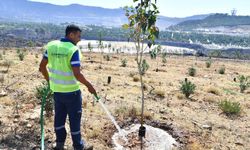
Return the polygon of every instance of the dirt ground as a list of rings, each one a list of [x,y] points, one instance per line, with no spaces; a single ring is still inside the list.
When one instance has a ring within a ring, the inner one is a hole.
[[[143,77],[145,84],[145,97],[146,123],[155,126],[162,128],[174,136],[181,145],[178,149],[203,150],[209,149],[218,150],[250,150],[250,90],[241,93],[237,82],[233,80],[240,75],[250,75],[250,63],[213,59],[211,67],[207,69],[205,63],[207,58],[197,58],[189,56],[167,56],[167,64],[163,64],[160,57],[155,60],[151,60],[149,56],[145,57],[150,66],[149,69]],[[0,54],[2,54],[2,60],[0,60],[0,111],[0,150],[23,149],[32,149],[39,147],[40,139],[40,124],[39,126],[40,105],[39,100],[35,97],[36,87],[40,86],[44,80],[38,69],[40,61],[42,57],[42,52],[38,50],[29,50],[25,52],[24,60],[20,61],[17,55],[16,49],[0,49]],[[87,53],[83,53],[82,66],[82,72],[89,81],[94,85],[98,92],[105,102],[105,104],[115,117],[121,127],[125,127],[135,122],[138,122],[139,109],[141,105],[140,96],[140,83],[136,80],[138,76],[135,56],[123,54],[110,54],[111,61],[102,60],[102,55],[99,53]],[[102,109],[98,104],[93,105],[92,102],[94,98],[82,84],[83,102],[82,135],[87,142],[93,144],[95,150],[107,150],[112,149],[112,143],[111,138],[115,130],[111,122]],[[223,113],[217,104],[222,100],[230,100],[236,102],[240,102],[241,112],[239,116],[228,116]],[[51,146],[55,139],[53,127],[53,116],[45,118],[45,141],[48,150]],[[196,85],[195,93],[188,100],[180,91],[180,84],[186,77]],[[197,69],[197,74],[194,78],[188,75],[188,68],[192,66]],[[128,62],[126,67],[121,67],[121,58],[126,58]],[[66,145],[71,149],[71,139],[68,133]],[[225,74],[219,74],[218,69],[223,66],[226,68]],[[108,75],[112,77],[111,83],[107,84]],[[136,108],[137,113],[131,113],[133,108]],[[7,67],[6,62],[10,62],[10,68]],[[70,132],[69,127],[67,122],[67,131]],[[155,71],[157,67],[157,61],[159,72]],[[165,124],[165,127],[160,125]]]

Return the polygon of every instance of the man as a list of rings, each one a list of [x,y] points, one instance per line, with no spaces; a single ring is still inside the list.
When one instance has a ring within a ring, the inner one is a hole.
[[[81,39],[81,32],[80,28],[74,25],[69,25],[66,29],[66,37],[58,41],[52,41],[48,43],[46,47],[46,51],[40,64],[39,70],[43,75],[45,79],[49,82],[50,88],[54,93],[55,114],[54,123],[54,127],[56,135],[56,144],[54,147],[55,150],[62,150],[66,139],[66,131],[65,126],[66,116],[69,116],[70,127],[74,150],[89,150],[93,149],[93,146],[88,146],[81,138],[80,123],[81,125],[82,103],[81,92],[79,86],[79,81],[87,87],[89,92],[96,95],[96,92],[92,85],[88,82],[80,71],[80,58],[81,54],[78,49],[76,45]],[[46,69],[48,64],[48,70]]]

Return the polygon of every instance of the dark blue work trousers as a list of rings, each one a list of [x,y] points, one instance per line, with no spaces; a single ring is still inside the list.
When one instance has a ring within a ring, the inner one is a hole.
[[[59,143],[63,143],[65,142],[67,133],[65,127],[65,123],[67,115],[69,116],[70,127],[73,144],[74,149],[81,150],[84,146],[84,142],[81,138],[81,132],[80,127],[81,123],[82,107],[82,101],[81,92],[79,89],[78,91],[66,93],[61,93],[55,92],[54,94],[55,110],[54,127],[56,135],[56,142]]]

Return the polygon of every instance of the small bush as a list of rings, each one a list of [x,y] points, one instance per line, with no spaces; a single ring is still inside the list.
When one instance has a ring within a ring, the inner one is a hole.
[[[225,74],[225,67],[221,67],[219,70],[219,74]]]
[[[209,61],[206,61],[206,68],[210,68],[212,63],[211,60],[207,60]]]
[[[111,60],[110,55],[106,54],[108,55],[104,55],[104,59],[107,61],[110,61]]]
[[[181,83],[181,85],[180,89],[187,99],[188,98],[189,98],[190,95],[193,94],[196,87],[195,84],[193,84],[190,80],[189,82],[186,78],[184,82],[183,80]]]
[[[156,59],[157,53],[155,49],[149,52],[150,54],[150,58],[152,59]]]
[[[19,54],[20,53],[20,49],[16,49],[16,53]]]
[[[219,104],[220,109],[227,115],[235,115],[239,114],[241,109],[240,105],[241,104],[237,102],[233,102],[225,100],[223,102],[222,100]]]
[[[244,75],[241,75],[238,77],[240,84],[239,83],[240,91],[242,93],[250,86],[249,77],[245,77]]]
[[[149,64],[147,63],[145,59],[143,59],[141,66],[142,71],[141,69],[142,72],[141,72],[143,76],[149,68]]]
[[[192,67],[188,69],[188,73],[189,75],[194,77],[196,74],[196,69],[193,67]]]
[[[24,53],[19,53],[18,56],[20,61],[23,61],[24,59]]]
[[[125,58],[121,60],[122,65],[120,66],[125,67],[127,66],[127,59]]]
[[[47,97],[46,95],[46,100],[44,109],[46,112],[46,116],[50,117],[51,115],[52,117],[53,111],[53,94],[51,90],[49,90]],[[35,94],[37,99],[39,99],[42,103],[42,99],[43,97],[46,93],[47,87],[48,89],[48,85],[47,83],[43,83],[42,85],[36,88],[36,94]]]

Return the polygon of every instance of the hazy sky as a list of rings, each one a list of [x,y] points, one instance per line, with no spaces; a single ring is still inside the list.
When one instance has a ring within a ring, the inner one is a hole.
[[[237,9],[237,14],[240,15],[250,15],[250,0],[157,0],[158,6],[162,15],[172,17],[183,17],[190,16],[198,14],[219,13],[230,13],[233,8]],[[46,2],[61,5],[66,5],[74,3],[91,6],[98,6],[106,8],[117,8],[133,4],[133,0],[31,0],[34,1]]]

